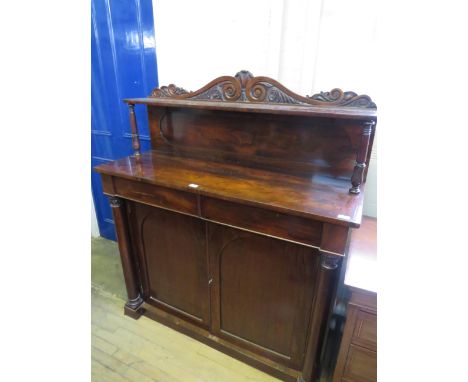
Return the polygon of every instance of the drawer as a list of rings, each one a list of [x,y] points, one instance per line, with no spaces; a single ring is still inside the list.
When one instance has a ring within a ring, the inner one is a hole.
[[[360,346],[350,345],[342,379],[342,381],[355,382],[373,382],[377,381],[377,353],[361,347]]]
[[[114,178],[114,191],[118,196],[153,206],[160,207],[193,215],[198,215],[198,211],[197,196],[192,193],[173,189],[141,182],[132,181],[121,178]]]
[[[352,338],[352,343],[358,345],[362,346],[371,350],[376,351],[377,349],[377,317],[376,315],[362,310],[358,310]]]
[[[226,224],[232,226],[250,230],[254,232],[262,233],[271,236],[318,247],[320,243],[322,231],[322,223],[301,217],[288,215],[256,207],[248,206],[209,197],[201,197],[201,216],[212,221]]]

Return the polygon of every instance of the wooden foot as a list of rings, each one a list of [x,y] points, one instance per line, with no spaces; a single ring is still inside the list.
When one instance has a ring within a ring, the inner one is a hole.
[[[141,307],[143,303],[143,299],[139,296],[135,299],[131,300],[127,301],[127,302],[124,307],[124,314],[134,319],[138,319],[144,312],[144,308]]]
[[[124,216],[126,216],[125,205],[125,201],[119,197],[111,196],[110,201],[112,209],[115,223],[118,242],[124,276],[127,292],[128,300],[124,308],[124,314],[137,320],[142,315],[144,311],[141,307],[143,300],[140,293],[140,282],[137,271],[136,257],[131,251],[131,246],[128,231],[127,222]]]

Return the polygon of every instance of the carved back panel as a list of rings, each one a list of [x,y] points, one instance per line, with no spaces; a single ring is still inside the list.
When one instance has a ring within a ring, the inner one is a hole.
[[[269,103],[280,104],[310,105],[326,107],[337,106],[368,108],[374,109],[377,107],[368,95],[359,95],[350,91],[344,92],[340,89],[336,88],[328,92],[322,92],[309,96],[304,97],[297,94],[288,89],[277,81],[271,78],[263,76],[255,77],[248,71],[242,70],[233,77],[229,76],[218,77],[197,91],[188,91],[173,84],[154,89],[149,98],[163,98],[239,102]]]
[[[153,149],[165,152],[174,152],[180,155],[199,156],[215,160],[237,162],[244,164],[309,174],[318,170],[328,172],[331,176],[348,178],[352,175],[362,131],[362,121],[330,118],[213,110],[194,109],[186,107],[167,107],[148,105],[148,111],[152,144]],[[227,76],[219,77],[195,92],[189,92],[174,85],[155,89],[149,97],[219,102],[289,104],[304,106],[371,108],[377,107],[369,97],[335,89],[330,92],[303,97],[292,92],[276,81],[267,77],[253,77],[249,72],[241,71],[234,77]]]

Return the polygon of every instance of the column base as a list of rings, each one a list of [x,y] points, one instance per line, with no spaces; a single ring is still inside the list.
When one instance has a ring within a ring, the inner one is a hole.
[[[134,319],[138,319],[144,313],[144,309],[140,306],[143,304],[143,300],[139,295],[137,298],[132,300],[128,300],[124,307],[124,314]]]

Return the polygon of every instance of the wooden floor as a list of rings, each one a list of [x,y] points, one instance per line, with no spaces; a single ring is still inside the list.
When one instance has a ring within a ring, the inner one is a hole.
[[[93,239],[92,272],[92,382],[117,382],[124,381],[147,382],[189,382],[193,381],[216,382],[244,382],[274,382],[279,380],[253,368],[224,354],[145,317],[134,320],[123,315],[124,289],[116,243],[101,239]]]

